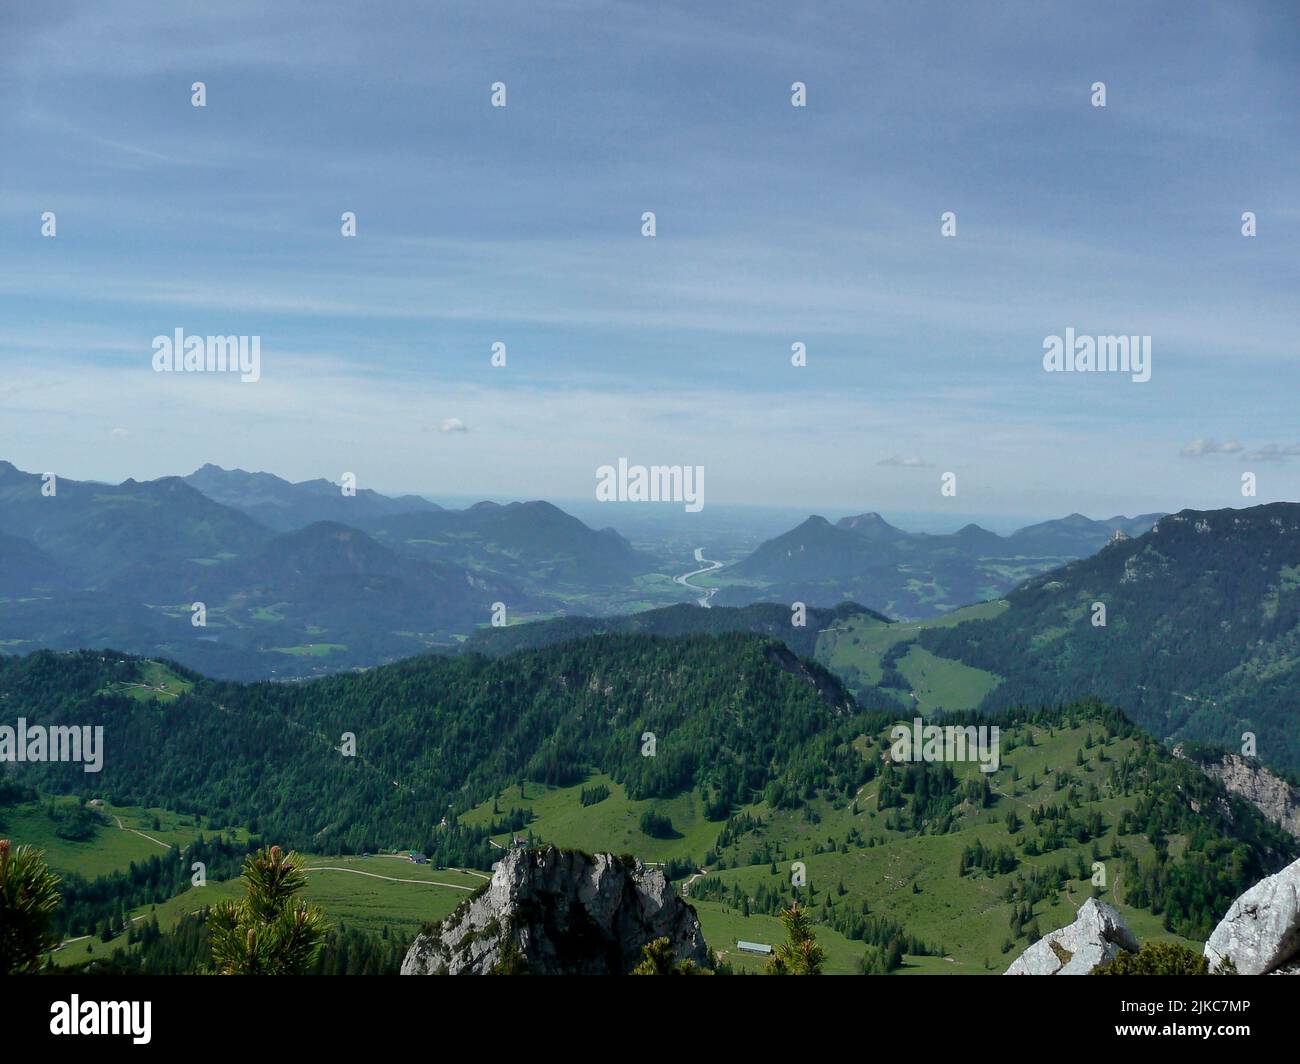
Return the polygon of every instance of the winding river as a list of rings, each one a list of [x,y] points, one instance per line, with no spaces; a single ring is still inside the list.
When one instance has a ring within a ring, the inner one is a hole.
[[[695,548],[694,557],[697,562],[703,563],[703,567],[674,578],[675,582],[696,592],[703,592],[702,596],[698,600],[698,605],[709,609],[711,599],[718,589],[714,588],[707,588],[690,583],[692,578],[713,571],[722,567],[723,563],[716,561],[710,561],[703,556],[702,548]]]

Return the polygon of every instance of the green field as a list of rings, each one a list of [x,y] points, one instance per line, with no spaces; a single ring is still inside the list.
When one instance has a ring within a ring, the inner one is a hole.
[[[976,708],[982,700],[1001,680],[988,672],[937,656],[919,645],[913,645],[899,663],[899,670],[911,685],[914,706],[924,715],[938,711]]]
[[[741,940],[774,946],[785,941],[785,934],[779,918],[760,914],[745,916],[728,905],[712,901],[694,902],[706,940],[713,951],[736,971],[761,974],[768,958],[761,955],[740,952],[736,944]],[[863,950],[862,945],[848,940],[831,928],[817,927],[817,941],[826,951],[825,974],[857,974]]]
[[[30,844],[46,852],[47,863],[55,872],[75,872],[90,878],[125,869],[134,861],[142,861],[167,852],[169,846],[187,846],[201,834],[211,837],[215,832],[202,829],[196,818],[166,810],[115,806],[105,803],[94,807],[105,820],[90,840],[74,841],[58,837],[56,823],[46,814],[46,800],[0,808],[0,833],[19,844]],[[55,798],[56,806],[75,805],[78,800],[71,798]],[[233,833],[242,840],[247,838],[247,832],[241,829]]]
[[[413,938],[424,923],[441,919],[486,882],[485,874],[453,870],[436,870],[427,865],[414,865],[402,855],[375,855],[369,858],[308,856],[308,884],[302,896],[323,908],[330,926],[344,925],[378,934],[386,927],[401,940]],[[239,880],[210,881],[204,887],[192,887],[157,907],[143,906],[129,912],[129,918],[137,924],[155,914],[162,929],[170,929],[185,915],[243,895]],[[71,940],[53,954],[56,965],[77,964],[93,956],[106,956],[128,944],[125,933],[107,941],[82,937]]]
[[[502,815],[515,807],[531,808],[536,818],[527,829],[540,842],[592,852],[632,853],[648,862],[659,862],[674,857],[702,857],[712,846],[722,825],[704,819],[697,795],[690,793],[663,800],[629,800],[623,787],[604,774],[594,773],[581,787],[551,788],[526,782],[522,799],[517,786],[504,791],[496,803]],[[654,839],[641,831],[639,823],[642,813],[650,808],[670,818],[678,838]],[[610,797],[585,809],[579,802],[582,787],[592,788],[600,783],[610,788]],[[487,824],[494,820],[491,799],[460,817],[465,824]],[[498,844],[508,845],[511,832],[493,837]]]
[[[998,600],[967,606],[932,620],[888,624],[865,614],[839,620],[834,628],[819,634],[815,658],[843,678],[850,688],[856,692],[880,683],[883,678],[883,658],[896,644],[915,641],[922,630],[996,617],[1008,608],[1008,603]],[[938,657],[918,645],[912,645],[897,666],[910,686],[909,702],[924,714],[939,710],[973,709],[1002,679],[983,670]]]
[[[135,681],[115,683],[109,689],[115,692],[124,693],[138,701],[167,703],[175,700],[192,689],[193,684],[159,662],[147,661],[142,663],[140,679]]]
[[[298,657],[325,657],[332,653],[347,650],[346,644],[322,642],[290,647],[283,647],[271,648],[269,652]]]
[[[413,864],[403,856],[375,855],[371,857],[310,857],[305,897],[323,908],[330,920],[377,932],[388,926],[405,938],[413,937],[423,923],[442,919],[467,897],[488,882],[486,875]]]
[[[412,937],[423,923],[442,918],[470,893],[487,882],[486,873],[439,869],[412,863],[403,855],[377,854],[369,858],[309,855],[308,885],[303,895],[323,907],[329,921],[378,932],[386,926],[401,936]],[[194,817],[165,810],[104,804],[94,807],[104,820],[90,840],[73,841],[57,837],[58,824],[47,815],[47,799],[0,808],[0,836],[43,850],[50,868],[57,873],[77,873],[88,878],[100,877],[168,852],[168,846],[186,847],[201,834],[211,838],[215,832],[201,829]],[[238,881],[210,881],[205,887],[191,889],[155,907],[160,926],[170,928],[184,915],[241,893]],[[124,934],[108,942],[79,940],[54,953],[58,965],[77,963],[95,955],[106,956],[127,942]],[[147,906],[133,910],[128,916],[148,918],[155,910]],[[75,798],[54,798],[56,808],[76,806]],[[231,829],[223,833],[247,841],[247,831]]]
[[[854,804],[813,801],[809,810],[774,811],[759,803],[744,809],[762,824],[726,850],[705,877],[723,883],[730,901],[694,898],[709,943],[738,968],[760,970],[764,958],[735,953],[738,939],[772,944],[782,938],[776,918],[764,914],[742,915],[734,901],[734,890],[752,899],[760,885],[770,890],[787,882],[793,859],[806,864],[812,907],[867,903],[873,915],[888,917],[931,946],[942,949],[942,957],[910,956],[898,974],[999,974],[1030,942],[1021,936],[1006,950],[1012,906],[1004,897],[1009,884],[1035,867],[1052,867],[1083,858],[1091,871],[1091,849],[1080,845],[1044,855],[1022,856],[1015,872],[995,876],[976,871],[958,875],[962,850],[977,839],[989,847],[1011,843],[1005,816],[1014,808],[1027,823],[1032,807],[1062,800],[1054,777],[1066,769],[1082,782],[1103,777],[1102,749],[1109,763],[1121,759],[1135,740],[1116,740],[1086,748],[1087,735],[1100,739],[1095,724],[1074,729],[1033,727],[1034,746],[1003,740],[1003,767],[990,778],[997,801],[989,808],[967,809],[949,833],[915,835],[890,829],[876,802],[878,780],[864,787]],[[609,777],[594,773],[584,785],[555,789],[527,783],[522,800],[516,787],[502,794],[496,803],[501,815],[520,805],[535,815],[527,830],[536,840],[589,851],[631,852],[647,861],[689,858],[694,864],[715,845],[721,825],[701,819],[690,795],[663,801],[631,801]],[[1089,879],[1071,879],[1063,892],[1034,906],[1034,916],[1042,933],[1069,923],[1092,889]],[[1161,917],[1126,904],[1122,882],[1109,882],[1101,896],[1121,911],[1140,940],[1178,940],[1164,929]],[[828,948],[828,971],[855,972],[865,948],[820,923],[817,937]],[[640,811],[651,805],[670,816],[681,837],[673,840],[650,839],[639,830]],[[1096,808],[1110,826],[1136,799],[1104,796],[1095,802],[1079,801],[1070,808],[1080,816]],[[1141,834],[1123,836],[1123,846],[1144,861],[1154,858],[1150,842]],[[579,803],[580,789],[600,783],[610,787],[610,797],[585,809]],[[462,818],[483,824],[492,818],[492,801]],[[863,756],[879,757],[884,748],[880,740],[862,740]],[[776,873],[754,854],[763,848],[780,855]],[[978,775],[977,766],[955,765],[959,776]],[[1170,854],[1180,853],[1182,839],[1169,839]],[[852,832],[865,844],[845,845]],[[1084,766],[1074,764],[1080,751],[1086,756]],[[496,838],[508,845],[508,834]]]

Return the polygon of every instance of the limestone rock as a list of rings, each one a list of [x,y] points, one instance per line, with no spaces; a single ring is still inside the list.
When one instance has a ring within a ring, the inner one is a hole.
[[[1224,959],[1231,960],[1240,975],[1264,974],[1300,965],[1300,859],[1279,872],[1262,880],[1235,900],[1206,943],[1204,954],[1213,970]]]
[[[488,974],[498,970],[525,970],[533,974],[624,974],[638,963],[643,945],[656,938],[668,937],[679,960],[687,959],[704,968],[713,962],[694,909],[675,894],[662,872],[607,854],[591,855],[548,847],[536,850],[512,849],[499,863],[488,887],[465,903],[434,928],[421,933],[412,944],[400,970],[402,974]]]
[[[1221,782],[1225,789],[1246,799],[1270,820],[1300,840],[1300,790],[1255,761],[1236,754],[1228,753],[1216,758],[1197,758],[1196,763],[1206,775]],[[1174,748],[1174,755],[1188,760],[1180,744]]]
[[[1028,948],[1006,971],[1004,975],[1087,975],[1096,967],[1115,958],[1121,949],[1133,952],[1139,950],[1139,944],[1119,913],[1109,905],[1089,897],[1080,908],[1073,923],[1043,936],[1039,941]]]

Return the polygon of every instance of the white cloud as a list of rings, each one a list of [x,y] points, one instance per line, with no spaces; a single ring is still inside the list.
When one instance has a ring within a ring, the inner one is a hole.
[[[465,433],[469,431],[468,427],[460,418],[446,418],[441,424],[441,431],[444,433]]]
[[[1182,448],[1179,454],[1190,457],[1198,457],[1212,455],[1232,455],[1240,453],[1244,448],[1239,442],[1231,441],[1221,443],[1212,438],[1197,438]]]

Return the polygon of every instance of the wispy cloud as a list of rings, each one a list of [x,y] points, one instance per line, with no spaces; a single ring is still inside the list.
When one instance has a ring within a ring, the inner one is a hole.
[[[1185,445],[1180,451],[1181,455],[1189,457],[1200,457],[1214,455],[1235,455],[1241,453],[1244,449],[1242,444],[1236,441],[1229,441],[1221,443],[1213,438],[1198,438]]]
[[[1280,462],[1287,458],[1300,455],[1300,444],[1282,445],[1269,443],[1248,453],[1245,458],[1253,461]]]

